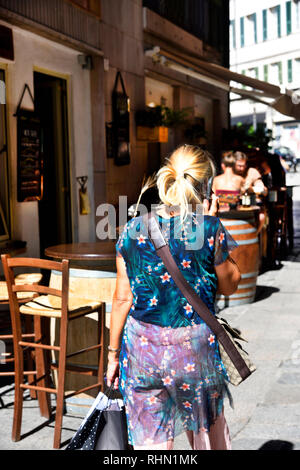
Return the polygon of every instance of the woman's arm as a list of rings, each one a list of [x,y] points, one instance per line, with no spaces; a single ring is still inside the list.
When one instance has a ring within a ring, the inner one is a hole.
[[[122,333],[128,314],[132,304],[133,297],[130,286],[130,283],[127,275],[125,263],[123,257],[117,257],[116,261],[117,271],[116,289],[113,298],[110,322],[110,347],[114,349],[119,349],[121,345]],[[119,362],[119,351],[114,352],[109,351],[108,356],[107,380],[107,384],[109,387],[113,381],[115,388],[118,388]]]
[[[238,267],[234,260],[229,256],[225,262],[215,266],[215,269],[218,281],[218,290],[217,292],[226,296],[233,294],[236,291],[241,278],[241,275]]]

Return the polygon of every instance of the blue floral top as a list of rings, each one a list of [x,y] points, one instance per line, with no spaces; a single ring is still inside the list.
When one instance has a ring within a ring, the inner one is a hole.
[[[190,325],[204,323],[182,295],[164,266],[147,234],[145,225],[142,216],[132,219],[127,223],[116,245],[117,256],[123,256],[133,295],[133,303],[129,314],[138,320],[164,327],[177,328]],[[211,312],[215,314],[215,299],[217,288],[217,278],[214,267],[224,262],[234,248],[238,246],[218,218],[192,213],[187,216],[185,221],[181,224],[179,216],[167,219],[155,214],[165,237],[168,241],[170,250],[179,268],[186,279],[204,301]]]

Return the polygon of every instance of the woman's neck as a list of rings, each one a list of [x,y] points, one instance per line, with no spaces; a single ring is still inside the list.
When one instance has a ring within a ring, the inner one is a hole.
[[[178,215],[180,215],[180,210],[178,207],[174,207],[164,206],[162,207],[161,207],[156,211],[158,215],[159,215],[165,218],[169,218],[174,217]]]

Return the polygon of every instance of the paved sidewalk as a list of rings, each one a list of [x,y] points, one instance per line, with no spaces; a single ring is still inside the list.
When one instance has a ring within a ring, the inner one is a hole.
[[[223,310],[222,315],[240,328],[249,341],[247,349],[257,366],[257,371],[244,383],[237,387],[231,387],[235,409],[233,411],[226,402],[225,412],[231,433],[234,450],[257,450],[264,446],[268,448],[300,450],[300,281],[300,190],[295,195],[295,238],[296,244],[294,253],[283,265],[282,269],[275,271],[269,271],[259,276],[257,301],[252,304]],[[0,410],[0,449],[52,449],[54,421],[49,422],[40,417],[37,401],[26,400],[24,406],[21,441],[14,443],[10,440],[13,411],[13,387],[8,385],[0,390],[5,407]],[[66,415],[63,422],[63,442],[69,439],[79,426],[82,417]],[[190,449],[185,436],[181,435],[175,440],[175,449]],[[295,176],[300,183],[300,174]]]
[[[294,213],[295,245],[294,252],[278,271],[268,271],[258,277],[257,299],[255,303],[238,307],[228,308],[222,311],[222,315],[241,330],[249,342],[246,348],[257,367],[257,371],[238,387],[230,386],[234,403],[234,410],[231,409],[229,403],[225,403],[225,413],[232,439],[233,450],[257,450],[263,447],[270,449],[288,449],[300,450],[300,188],[294,188]],[[289,174],[287,184],[292,185],[300,184],[300,174]],[[180,449],[189,448],[184,436],[180,436],[176,441],[176,448]]]

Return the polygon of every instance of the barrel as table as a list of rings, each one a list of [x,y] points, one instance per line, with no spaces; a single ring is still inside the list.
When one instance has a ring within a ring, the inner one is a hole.
[[[236,306],[251,303],[255,300],[257,279],[259,268],[259,242],[255,216],[249,218],[247,217],[240,219],[226,219],[220,218],[223,225],[238,244],[238,247],[232,252],[231,256],[238,266],[241,273],[241,280],[235,293],[229,296],[217,295],[217,304],[219,308],[222,308],[230,306]]]

